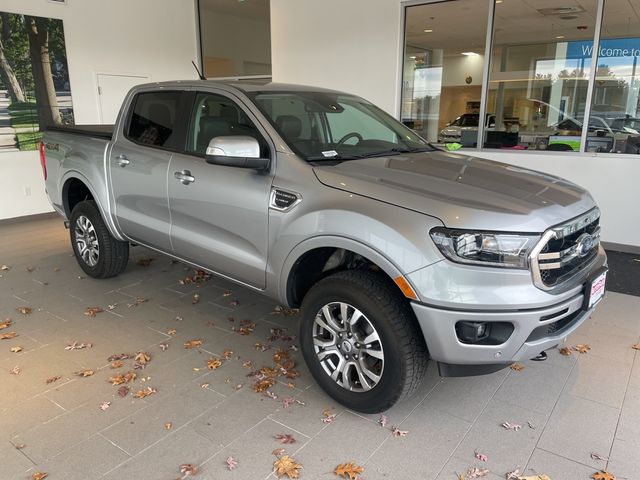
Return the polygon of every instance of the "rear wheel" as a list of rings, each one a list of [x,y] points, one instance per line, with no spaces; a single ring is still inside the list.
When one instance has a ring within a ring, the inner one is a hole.
[[[301,347],[304,358],[312,374],[321,387],[334,399],[351,409],[366,413],[375,413],[386,410],[400,400],[412,394],[419,385],[426,370],[427,354],[424,340],[409,306],[390,283],[381,274],[365,271],[344,271],[326,277],[313,287],[305,297],[302,308],[302,318],[300,330]]]
[[[80,266],[87,275],[96,278],[107,278],[118,275],[126,268],[129,254],[129,246],[128,242],[119,241],[113,237],[107,228],[93,199],[78,203],[73,209],[70,219],[70,237],[75,256]]]

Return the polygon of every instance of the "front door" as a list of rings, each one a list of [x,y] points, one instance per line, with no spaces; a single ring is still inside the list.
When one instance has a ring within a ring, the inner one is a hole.
[[[167,193],[167,171],[173,153],[172,149],[182,141],[178,137],[182,135],[176,125],[181,96],[181,92],[140,92],[133,100],[124,132],[120,132],[109,157],[109,166],[115,216],[121,230],[128,238],[165,251],[171,251],[170,236],[170,218]]]
[[[264,288],[268,246],[268,208],[272,174],[249,169],[212,165],[205,162],[205,151],[210,139],[217,136],[238,135],[252,135],[261,143],[261,155],[270,156],[270,150],[264,136],[256,128],[252,116],[227,96],[210,93],[197,93],[191,114],[185,152],[174,154],[170,163],[168,183],[170,210],[172,219],[171,238],[175,254],[184,259],[257,288]]]

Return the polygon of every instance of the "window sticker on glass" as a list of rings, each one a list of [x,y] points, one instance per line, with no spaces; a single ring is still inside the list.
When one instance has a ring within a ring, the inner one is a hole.
[[[339,155],[337,151],[333,150],[329,150],[331,151],[322,151],[322,155],[327,158],[335,157]]]

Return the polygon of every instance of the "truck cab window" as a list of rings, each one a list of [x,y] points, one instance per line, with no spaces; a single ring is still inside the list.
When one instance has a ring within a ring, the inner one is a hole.
[[[193,153],[204,156],[209,143],[214,137],[225,136],[247,135],[257,139],[261,146],[261,156],[268,156],[268,148],[266,143],[246,114],[232,101],[228,98],[220,95],[202,93],[197,95],[195,106],[192,113],[188,137],[187,151]]]
[[[180,96],[180,92],[151,92],[138,94],[134,101],[134,105],[126,136],[131,140],[137,143],[153,146],[170,147],[175,139],[175,124]]]

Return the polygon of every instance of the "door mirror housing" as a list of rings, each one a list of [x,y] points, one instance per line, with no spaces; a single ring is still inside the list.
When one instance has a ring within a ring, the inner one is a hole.
[[[212,138],[209,143],[206,152],[206,162],[210,164],[242,168],[261,170],[268,168],[270,161],[268,158],[260,158],[260,147],[258,142],[254,137],[248,136],[220,136]]]

